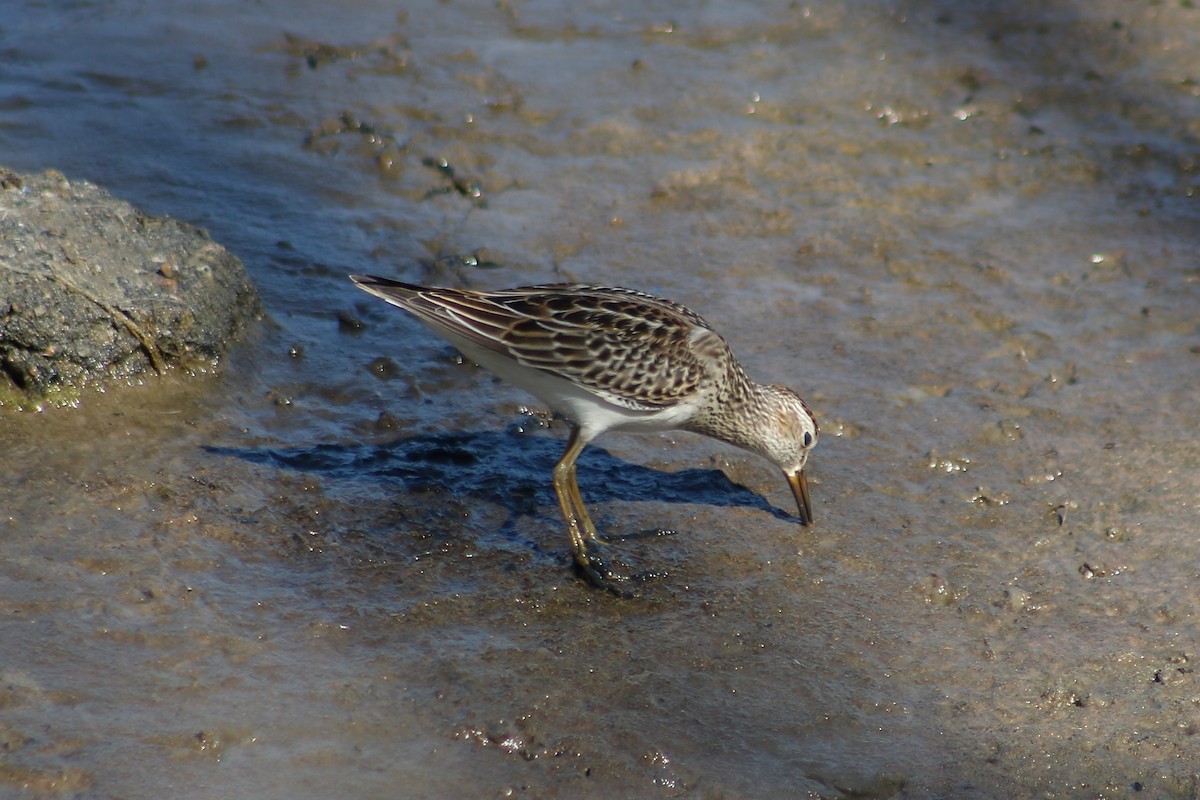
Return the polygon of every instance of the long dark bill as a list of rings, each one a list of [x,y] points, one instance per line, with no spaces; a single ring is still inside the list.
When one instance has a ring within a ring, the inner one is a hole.
[[[785,474],[798,504],[799,514],[801,520],[806,526],[814,524],[814,520],[806,477],[804,471],[800,470],[794,474]]]

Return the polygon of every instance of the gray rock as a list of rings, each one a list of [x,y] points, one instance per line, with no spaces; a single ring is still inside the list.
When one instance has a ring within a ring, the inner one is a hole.
[[[213,362],[226,351],[248,321],[262,314],[261,305],[240,261],[196,227],[168,218],[150,217],[89,182],[71,181],[56,171],[24,176],[0,167],[0,405],[25,404],[38,397],[70,401],[84,385],[124,380],[143,372]]]

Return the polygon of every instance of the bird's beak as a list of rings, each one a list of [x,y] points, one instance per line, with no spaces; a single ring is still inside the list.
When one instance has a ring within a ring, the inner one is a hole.
[[[788,482],[798,503],[799,515],[802,522],[806,526],[814,524],[814,521],[807,481],[803,469],[793,474],[786,474]]]

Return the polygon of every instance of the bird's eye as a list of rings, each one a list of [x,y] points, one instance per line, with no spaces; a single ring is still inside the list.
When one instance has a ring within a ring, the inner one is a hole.
[[[813,439],[812,434],[806,431],[804,434],[804,447],[810,447],[812,443]]]

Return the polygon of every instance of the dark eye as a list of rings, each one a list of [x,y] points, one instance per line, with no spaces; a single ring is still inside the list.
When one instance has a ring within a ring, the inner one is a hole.
[[[804,447],[810,447],[813,439],[812,434],[806,431],[804,434]]]

